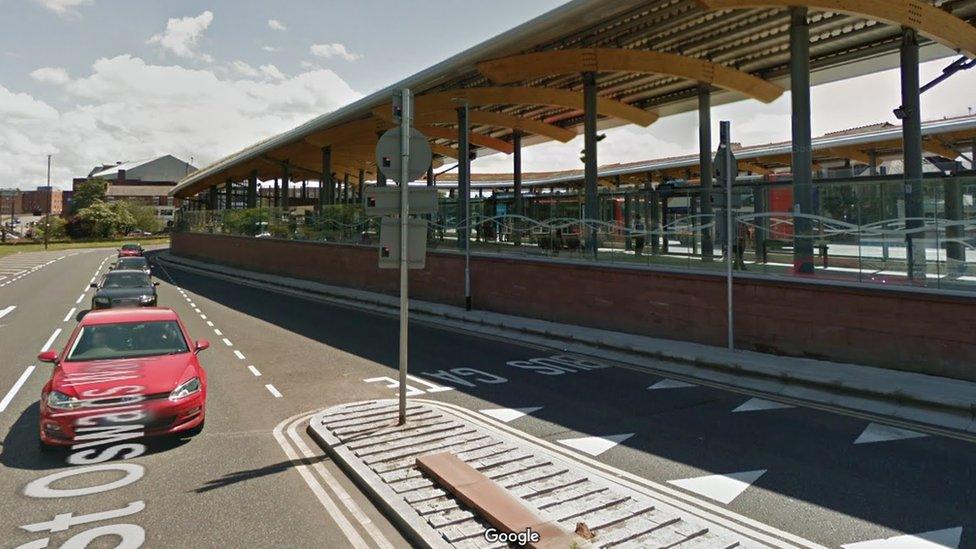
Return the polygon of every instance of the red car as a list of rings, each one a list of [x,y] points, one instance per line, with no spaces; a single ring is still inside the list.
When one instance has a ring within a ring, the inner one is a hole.
[[[132,257],[143,256],[144,249],[138,244],[123,244],[118,251],[117,257],[121,258],[124,257]]]
[[[207,340],[193,341],[176,313],[169,308],[100,309],[87,313],[72,334],[62,353],[53,350],[40,353],[38,360],[56,365],[41,394],[39,435],[42,449],[68,446],[91,447],[103,440],[108,444],[121,439],[174,434],[195,435],[204,427],[207,377],[198,360],[197,354],[210,346]]]

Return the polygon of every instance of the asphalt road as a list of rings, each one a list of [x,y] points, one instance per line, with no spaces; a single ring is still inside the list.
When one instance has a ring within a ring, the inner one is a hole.
[[[0,311],[15,305],[0,321],[0,399],[12,389],[30,365],[36,366],[0,413],[0,481],[4,547],[49,538],[51,547],[91,529],[125,522],[141,528],[151,546],[348,546],[357,539],[368,545],[407,546],[406,542],[304,434],[299,415],[335,404],[396,395],[397,319],[273,293],[176,270],[157,270],[161,305],[174,307],[195,337],[209,339],[212,347],[200,356],[211,383],[205,432],[193,439],[153,442],[145,454],[124,462],[143,466],[145,476],[127,486],[91,495],[46,499],[25,495],[25,486],[48,474],[72,469],[61,455],[43,455],[36,449],[37,399],[49,366],[35,362],[35,355],[58,328],[53,345],[63,344],[75,323],[69,309],[83,309],[91,296],[76,300],[109,252],[102,250],[65,256],[0,289]],[[962,531],[961,547],[976,547],[976,453],[970,443],[941,437],[891,433],[856,418],[805,408],[772,408],[733,412],[751,399],[740,394],[702,387],[673,387],[658,376],[613,366],[597,358],[574,368],[557,349],[540,348],[414,323],[410,335],[411,393],[510,419],[508,425],[539,438],[581,450],[588,457],[683,492],[728,511],[829,547],[934,530],[943,541]],[[145,508],[123,518],[88,522],[54,532],[27,532],[22,526],[47,521],[64,512],[79,515],[121,508],[139,500]],[[120,474],[96,472],[56,481],[61,489],[115,479]],[[525,415],[499,413],[499,409],[533,409]]]

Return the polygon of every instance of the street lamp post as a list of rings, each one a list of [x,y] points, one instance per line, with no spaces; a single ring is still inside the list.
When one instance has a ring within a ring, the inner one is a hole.
[[[44,245],[45,250],[48,250],[48,245],[50,226],[50,215],[53,204],[53,190],[51,187],[51,181],[50,177],[51,169],[51,161],[52,155],[48,154],[47,157],[47,181],[48,201],[45,222]]]

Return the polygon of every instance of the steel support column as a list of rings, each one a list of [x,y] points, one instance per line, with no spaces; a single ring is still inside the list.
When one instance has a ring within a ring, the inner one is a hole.
[[[209,188],[208,203],[208,210],[216,210],[218,206],[218,190],[216,186],[212,186]]]
[[[272,198],[272,203],[274,208],[278,208],[280,204],[280,191],[279,182],[278,178],[275,178],[274,182]]]
[[[319,186],[317,209],[320,213],[324,205],[328,203],[328,188],[330,187],[332,170],[331,163],[331,146],[326,146],[321,149],[322,158],[321,163],[321,172]]]
[[[595,224],[587,230],[586,241],[587,249],[596,260],[598,247],[597,238],[597,227],[596,223],[599,218],[598,197],[597,122],[597,96],[596,73],[592,72],[585,72],[582,76],[583,82],[584,104],[584,158],[585,218],[586,224]]]
[[[807,20],[807,8],[791,7],[790,12],[791,20],[789,41],[790,47],[790,73],[791,83],[790,90],[792,106],[792,144],[793,214],[809,215],[813,214],[811,124],[809,48],[809,28]],[[813,254],[812,223],[810,218],[794,216],[794,273],[813,274],[814,270]]]
[[[919,92],[919,52],[917,32],[913,29],[905,28],[902,32],[900,48],[901,90],[903,115],[902,121],[904,175],[906,244],[907,271],[910,279],[920,284],[925,284],[925,233],[921,230],[924,225],[924,197],[922,183],[922,151]]]
[[[387,186],[387,179],[385,175],[379,168],[377,165],[376,174],[376,187],[383,187]],[[377,138],[382,137],[384,132],[377,132]]]
[[[281,192],[280,207],[286,209],[289,207],[290,181],[290,165],[288,161],[282,162],[282,173]]]
[[[522,189],[522,136],[520,131],[516,130],[513,133],[513,201],[514,209],[513,213],[515,216],[524,216],[524,211]],[[521,246],[523,224],[521,219],[517,217],[512,226],[513,234],[513,241],[515,246]]]
[[[365,170],[361,168],[358,172],[357,202],[361,202],[363,201],[365,182]]]
[[[701,230],[701,252],[703,261],[712,261],[714,253],[713,237],[714,229],[714,223],[713,210],[711,198],[713,169],[710,111],[710,85],[701,82],[698,87],[698,102],[700,185],[701,189],[700,196],[702,221],[698,226],[709,226]]]
[[[246,199],[246,205],[249,209],[257,207],[258,176],[257,170],[252,170],[249,176]]]
[[[458,130],[458,228],[458,248],[464,251],[468,250],[470,237],[469,217],[470,189],[470,160],[468,136],[469,132],[468,105],[465,104],[457,108]]]
[[[231,180],[227,180],[225,185],[224,208],[226,210],[231,210],[233,205],[233,183]]]
[[[344,205],[348,202],[349,194],[349,182],[350,178],[348,173],[344,173],[343,177],[342,190],[341,201]]]

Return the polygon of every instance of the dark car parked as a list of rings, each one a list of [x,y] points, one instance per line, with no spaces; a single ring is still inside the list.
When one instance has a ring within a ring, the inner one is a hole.
[[[148,274],[141,270],[114,270],[105,274],[98,284],[91,284],[97,289],[92,300],[92,310],[119,307],[156,306],[157,302],[156,282],[152,282]]]
[[[137,256],[133,257],[127,257],[119,258],[115,264],[113,264],[112,270],[141,270],[147,273],[151,273],[151,266],[147,258],[143,256]]]

